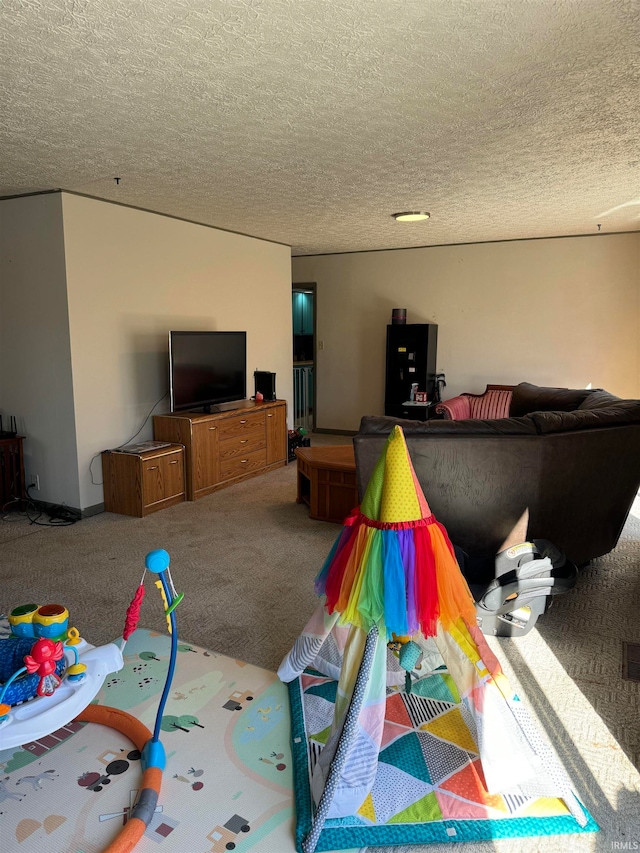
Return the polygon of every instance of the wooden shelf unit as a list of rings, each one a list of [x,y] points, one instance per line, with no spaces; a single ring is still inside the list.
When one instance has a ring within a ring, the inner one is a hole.
[[[135,454],[109,450],[102,452],[105,511],[141,517],[186,500],[184,469],[184,448],[176,443],[166,447]]]
[[[187,500],[195,500],[227,486],[285,465],[287,458],[286,401],[256,403],[252,401],[243,401],[238,408],[211,414],[180,412],[153,416],[154,439],[184,444]]]

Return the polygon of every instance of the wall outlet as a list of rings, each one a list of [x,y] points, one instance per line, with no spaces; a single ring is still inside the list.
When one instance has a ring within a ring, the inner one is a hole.
[[[318,343],[318,350],[324,350],[324,342],[323,340],[319,340]]]
[[[32,474],[31,476],[31,480],[30,484],[36,491],[40,491],[40,486],[39,475]]]

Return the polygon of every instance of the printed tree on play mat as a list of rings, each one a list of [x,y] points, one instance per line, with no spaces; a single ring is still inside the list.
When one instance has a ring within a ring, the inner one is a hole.
[[[203,729],[205,727],[199,723],[198,718],[193,715],[183,715],[179,716],[171,715],[163,715],[161,722],[161,730],[167,732],[171,732],[179,729],[188,733],[191,727],[196,726]]]

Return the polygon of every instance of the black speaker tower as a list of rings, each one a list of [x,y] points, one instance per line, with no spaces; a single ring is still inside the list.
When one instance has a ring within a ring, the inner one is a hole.
[[[385,404],[385,415],[400,418],[425,419],[427,409],[423,408],[407,411],[407,407],[403,406],[410,398],[412,384],[417,384],[419,391],[426,391],[429,403],[434,400],[436,381],[437,337],[438,328],[437,324],[389,324],[387,329]]]

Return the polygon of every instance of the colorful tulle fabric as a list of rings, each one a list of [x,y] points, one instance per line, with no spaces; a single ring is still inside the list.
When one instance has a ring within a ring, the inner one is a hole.
[[[435,636],[439,621],[446,631],[462,617],[469,624],[475,625],[475,610],[472,596],[457,563],[452,545],[444,528],[431,514],[412,467],[401,428],[396,425],[379,460],[360,508],[349,516],[315,582],[316,594],[326,596],[326,611],[340,613],[340,622],[356,625],[367,631],[374,625],[384,629],[387,635],[411,635],[420,630],[424,636]]]

